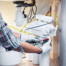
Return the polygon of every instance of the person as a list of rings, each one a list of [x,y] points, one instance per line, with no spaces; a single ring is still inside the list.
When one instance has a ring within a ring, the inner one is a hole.
[[[36,53],[40,54],[48,51],[52,49],[52,47],[50,46],[51,40],[49,36],[49,41],[45,43],[42,47],[38,47],[31,45],[31,44],[20,40],[20,34],[18,33],[13,33],[11,29],[9,28],[7,24],[3,19],[1,12],[0,14],[0,43],[6,50],[7,51],[11,51],[12,50],[16,51],[23,52],[23,51],[27,53]]]

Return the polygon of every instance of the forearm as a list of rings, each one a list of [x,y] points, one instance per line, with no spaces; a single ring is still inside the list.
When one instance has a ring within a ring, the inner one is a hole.
[[[30,53],[41,53],[43,51],[41,49],[30,44],[22,41],[22,44],[21,45],[25,52]]]
[[[20,39],[20,34],[18,33],[13,32],[16,37]]]
[[[41,49],[30,44],[22,41],[21,46],[24,50],[25,52],[30,53],[41,53],[43,51]],[[16,33],[14,33],[17,38],[20,38],[20,34]],[[16,51],[21,51],[18,49],[18,48],[14,50]]]

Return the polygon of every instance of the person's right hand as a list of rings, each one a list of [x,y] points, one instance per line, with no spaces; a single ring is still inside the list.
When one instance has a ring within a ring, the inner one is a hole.
[[[51,39],[52,38],[48,37],[49,38],[48,42],[44,43],[42,47],[39,47],[43,50],[42,53],[44,53],[51,50],[52,48],[51,44],[50,46],[51,42]]]

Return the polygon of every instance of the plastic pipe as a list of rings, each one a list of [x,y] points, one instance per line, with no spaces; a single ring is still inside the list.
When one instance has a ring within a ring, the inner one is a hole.
[[[15,7],[17,8],[15,21],[17,27],[18,26],[22,26],[23,24],[23,18],[24,16],[21,11],[22,8],[20,7]]]

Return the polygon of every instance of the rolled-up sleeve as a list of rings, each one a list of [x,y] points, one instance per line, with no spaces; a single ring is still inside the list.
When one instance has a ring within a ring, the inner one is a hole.
[[[0,12],[0,43],[6,50],[7,51],[15,50],[15,49],[19,48],[23,54],[24,50],[23,49],[21,46],[22,40],[17,38],[13,33],[9,27],[8,27],[7,23],[4,22],[2,16]]]

